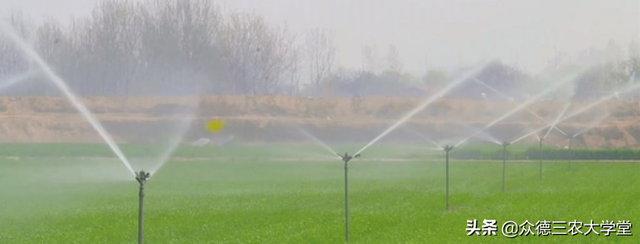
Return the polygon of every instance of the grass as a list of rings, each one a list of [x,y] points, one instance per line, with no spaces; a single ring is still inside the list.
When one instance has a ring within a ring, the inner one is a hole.
[[[604,236],[588,235],[505,238],[498,229],[497,236],[468,236],[465,230],[468,219],[496,219],[499,225],[510,220],[522,223],[526,220],[535,224],[537,220],[597,222],[604,220],[629,220],[633,224],[640,223],[640,180],[638,176],[640,164],[573,161],[571,171],[565,162],[545,162],[543,182],[538,179],[538,162],[512,162],[507,165],[506,193],[501,192],[502,163],[497,161],[451,161],[451,210],[445,211],[444,166],[440,159],[385,161],[371,159],[389,153],[405,158],[426,157],[426,153],[415,148],[379,146],[368,149],[364,157],[350,163],[350,243],[503,243],[516,241],[522,243],[639,243],[633,227],[634,236]],[[290,150],[262,145],[248,147],[239,146],[202,149],[181,148],[176,154],[193,158],[171,161],[147,184],[145,202],[145,243],[344,243],[344,176],[342,164],[336,160],[286,160],[277,158],[302,156],[286,154]],[[3,159],[0,166],[0,243],[136,243],[137,227],[137,184],[124,166],[115,159],[103,158],[79,158],[89,153],[69,153],[78,148],[61,147],[66,153],[55,152],[42,145],[42,155],[35,158]],[[316,148],[299,147],[306,155],[323,154]],[[144,150],[128,149],[130,153],[144,155]],[[57,157],[65,154],[73,154],[66,158]],[[199,159],[206,156],[217,158]]]

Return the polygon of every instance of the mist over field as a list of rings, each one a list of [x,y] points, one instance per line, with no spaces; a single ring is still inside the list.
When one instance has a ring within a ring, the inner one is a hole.
[[[593,139],[580,139],[580,144],[593,147],[636,147],[638,138],[631,114],[635,113],[636,82],[635,72],[640,66],[640,47],[634,35],[625,38],[613,33],[607,43],[570,53],[556,47],[540,71],[530,72],[532,66],[524,66],[496,52],[480,62],[466,60],[455,65],[432,63],[419,72],[414,69],[415,61],[407,62],[402,59],[412,46],[390,45],[379,47],[375,38],[359,47],[360,65],[344,66],[345,60],[341,54],[354,52],[338,48],[344,45],[344,33],[335,29],[316,27],[302,30],[300,24],[283,24],[274,22],[272,8],[248,1],[235,3],[209,1],[98,1],[91,11],[74,18],[31,16],[27,8],[7,13],[5,18],[67,84],[73,92],[86,99],[89,107],[121,142],[148,140],[148,135],[130,133],[147,129],[147,134],[155,134],[147,123],[153,121],[157,128],[171,126],[179,116],[189,115],[196,125],[188,128],[188,140],[195,140],[206,135],[200,124],[210,118],[223,118],[239,122],[228,128],[227,134],[235,134],[249,141],[278,139],[268,135],[270,130],[291,139],[299,135],[287,129],[287,123],[295,123],[329,136],[326,140],[367,142],[422,101],[437,96],[436,104],[426,107],[408,121],[437,137],[463,137],[459,135],[437,135],[430,131],[443,131],[441,124],[457,124],[481,128],[510,108],[515,108],[531,99],[536,108],[532,114],[522,110],[498,124],[514,123],[502,127],[523,127],[510,132],[515,136],[550,123],[566,105],[569,112],[579,110],[581,105],[616,94],[606,102],[608,108],[597,108],[593,114],[603,114],[611,109],[616,110],[591,133]],[[9,98],[1,101],[6,124],[0,131],[3,142],[94,141],[101,140],[63,99],[52,103],[45,99],[63,96],[11,40],[3,37],[0,41],[0,93]],[[575,128],[587,125],[597,117],[584,115],[562,123]],[[594,7],[592,3],[570,9],[576,13],[589,13]],[[569,31],[539,38],[576,38]],[[564,80],[569,81],[532,100],[547,88]],[[457,81],[461,83],[444,93],[445,87]],[[558,12],[548,11],[555,20],[562,20]],[[553,26],[571,26],[565,19]],[[393,134],[389,136],[409,140],[410,136]],[[264,7],[264,15],[259,11],[242,11]],[[450,5],[432,5],[437,8],[448,9]],[[532,6],[530,12],[542,11]],[[398,9],[409,7],[399,3]],[[49,116],[66,119],[51,120]],[[362,12],[363,19],[370,14]],[[251,128],[269,128],[262,131]],[[629,12],[619,12],[621,17]]]
[[[544,243],[585,243],[607,238],[618,243],[638,243],[634,237],[624,235],[625,221],[638,222],[638,171],[640,156],[640,73],[640,5],[634,1],[599,2],[505,1],[335,1],[77,0],[43,1],[0,2],[0,196],[0,243],[131,243],[135,236],[160,243],[377,243],[474,243],[480,239],[466,238],[464,228],[470,219],[494,218],[500,221],[619,221],[616,237],[582,236],[572,239],[544,239]],[[490,243],[510,242],[503,229]]]

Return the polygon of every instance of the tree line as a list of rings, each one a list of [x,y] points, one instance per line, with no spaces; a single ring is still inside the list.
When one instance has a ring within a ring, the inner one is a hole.
[[[36,24],[27,16],[15,12],[8,21],[17,31],[69,85],[76,92],[84,96],[155,95],[213,94],[238,95],[320,95],[329,93],[348,96],[373,95],[406,95],[406,90],[418,86],[441,87],[452,81],[464,69],[451,71],[428,69],[422,77],[416,77],[404,72],[397,47],[390,45],[385,55],[379,55],[376,46],[365,46],[362,50],[362,68],[355,70],[336,67],[334,63],[336,51],[332,32],[318,28],[304,33],[295,33],[284,25],[272,25],[262,16],[254,13],[224,12],[210,0],[148,0],[140,2],[117,0],[104,0],[97,4],[89,17],[72,19],[66,26],[53,19]],[[599,64],[581,76],[575,88],[581,95],[626,83],[633,72],[640,67],[640,51],[633,43],[625,53],[615,44],[603,50],[589,52],[571,60],[565,55],[558,55],[551,60],[549,74],[563,74],[588,59]],[[57,89],[43,80],[28,57],[7,38],[0,38],[0,83],[0,93],[7,95],[57,95]],[[484,68],[478,76],[492,86],[507,92],[550,77],[533,77],[513,66],[497,61]],[[476,84],[472,87],[466,86],[452,93],[464,96],[471,92],[478,95],[483,88]],[[25,80],[19,85],[3,89],[6,84],[17,80]],[[604,57],[617,52],[614,58]]]
[[[52,19],[36,25],[26,16],[16,13],[11,16],[10,23],[19,33],[78,94],[85,95],[174,95],[200,93],[215,94],[244,94],[248,95],[294,93],[298,86],[301,49],[296,42],[299,37],[285,27],[269,25],[262,16],[248,13],[222,13],[218,7],[208,0],[152,0],[141,2],[106,0],[99,3],[94,9],[90,17],[73,19],[67,27]],[[19,48],[7,38],[1,38],[0,43],[0,77],[10,80],[14,75],[29,73],[35,68]],[[11,94],[55,94],[55,87],[46,86],[41,82],[26,82],[26,84],[10,90]],[[40,80],[44,78],[38,77],[29,80]]]

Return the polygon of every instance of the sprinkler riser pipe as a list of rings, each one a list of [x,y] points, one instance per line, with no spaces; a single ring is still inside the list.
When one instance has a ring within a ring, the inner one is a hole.
[[[543,138],[540,138],[539,145],[539,178],[542,182],[542,152]]]
[[[569,170],[571,170],[572,154],[572,143],[573,137],[570,137],[569,140],[569,157],[568,164]]]
[[[150,172],[141,171],[137,173],[136,174],[136,179],[139,183],[139,205],[138,226],[138,244],[142,244],[143,242],[143,218],[144,190],[144,186],[150,176]]]
[[[348,201],[349,203],[348,194],[348,163],[351,159],[360,157],[360,154],[358,153],[352,156],[347,153],[343,154],[345,155],[336,154],[340,157],[341,157],[344,163],[344,181],[345,203],[345,242],[349,242],[349,208]]]
[[[349,212],[348,185],[348,161],[347,159],[344,163],[344,168],[345,192],[345,241],[348,242],[349,240]]]
[[[144,196],[144,184],[142,183],[140,184],[139,193],[139,206],[138,225],[138,244],[142,244],[143,242],[143,216]]]
[[[503,155],[502,180],[502,192],[505,192],[506,176],[506,150],[509,143],[505,142],[504,144],[503,142]]]
[[[449,151],[451,150],[445,150],[446,154],[446,160],[445,164],[446,170],[446,210],[449,210]]]

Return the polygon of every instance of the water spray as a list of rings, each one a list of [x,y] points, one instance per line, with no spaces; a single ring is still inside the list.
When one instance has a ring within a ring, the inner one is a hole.
[[[300,132],[305,136],[313,141],[318,145],[324,149],[326,151],[332,154],[333,155],[337,155],[341,157],[339,154],[325,143],[319,139],[318,138],[302,128],[301,127],[294,124],[293,126]]]
[[[484,141],[493,143],[499,145],[502,143],[497,139],[489,134],[490,133],[482,132],[480,129],[481,133],[478,135],[477,135],[476,139],[480,141]],[[473,128],[477,131],[479,130],[477,128]]]
[[[503,97],[503,98],[510,99],[508,96],[496,89],[490,86],[484,82],[476,78],[472,78],[475,79],[473,80],[491,90],[497,94]],[[525,107],[524,110],[536,117],[545,123],[551,123],[536,113]],[[555,126],[555,124],[553,124],[553,126],[549,128],[551,130],[555,129],[564,135],[566,135],[566,133]]]
[[[170,158],[178,148],[183,139],[184,138],[180,136],[176,136],[173,140],[169,141],[169,145],[168,149],[163,152],[160,156],[158,162],[149,172],[153,174],[157,174],[159,170],[163,168],[163,167],[170,159]],[[185,119],[180,121],[179,127],[177,131],[179,133],[176,135],[184,135],[191,126],[191,120]],[[207,143],[211,141],[209,140]]]
[[[360,157],[359,153],[352,156],[347,154],[346,152],[343,156],[337,153],[335,154],[340,157],[343,160],[344,164],[344,173],[345,205],[345,242],[349,242],[349,220],[348,189],[348,163],[351,159]]]
[[[554,126],[556,126],[562,118],[568,109],[571,105],[571,103],[567,103],[560,114],[558,116],[554,121],[550,124],[551,126],[547,132],[542,138],[543,139],[545,139],[550,133],[553,128],[558,128]],[[558,129],[563,135],[567,135],[569,134],[565,133]]]
[[[345,216],[344,214],[345,222],[345,242],[349,242],[349,207],[348,202],[349,204],[348,195],[348,162],[355,158],[359,158],[361,153],[357,153],[354,155],[349,155],[348,153],[344,153],[344,156],[336,152],[330,147],[325,143],[310,133],[299,126],[294,124],[293,126],[306,137],[314,141],[318,145],[320,146],[328,152],[330,152],[334,155],[341,159],[344,163],[344,182],[345,204]]]
[[[62,92],[70,101],[71,103],[83,116],[98,133],[120,160],[135,177],[136,174],[128,160],[115,142],[100,123],[71,90],[63,79],[57,75],[38,53],[21,38],[10,25],[0,20],[0,29],[30,58],[36,63],[42,71]]]
[[[413,133],[413,134],[418,136],[432,144],[438,148],[442,147],[441,146],[433,140],[425,135],[415,130],[407,128],[404,129],[407,130],[407,131]]]
[[[536,135],[537,138],[539,142],[539,177],[541,181],[542,179],[542,147],[544,139],[549,135],[553,128],[555,128],[564,135],[568,135],[559,129],[560,128],[554,127],[563,119],[562,117],[566,112],[570,105],[570,103],[567,103],[564,108],[557,118],[551,123],[535,130],[523,136],[512,141],[511,144],[512,144],[521,140],[531,135],[536,134],[540,131],[544,130],[547,126],[549,129],[546,133],[546,134],[541,137]]]
[[[136,173],[136,177],[135,178],[139,183],[139,205],[138,226],[138,244],[142,244],[143,242],[143,210],[144,190],[144,186],[147,181],[150,177],[150,173],[141,170],[140,172]]]
[[[574,112],[564,117],[563,117],[556,121],[556,125],[564,121],[574,117],[588,111],[592,109],[603,102],[616,96],[616,94],[623,93],[627,93],[640,88],[640,83],[629,86],[621,92],[616,92],[609,95],[605,97],[601,100],[599,100],[581,108]],[[534,134],[544,129],[549,127],[551,125],[546,125],[513,141],[510,143],[514,143]],[[603,120],[609,115],[607,114],[600,119],[599,122],[590,124],[587,128],[578,133],[583,133],[595,126]],[[472,137],[468,137],[465,141]],[[565,134],[569,137],[571,135]],[[462,144],[461,142],[457,145]]]
[[[40,74],[40,72],[36,70],[29,70],[29,71],[8,77],[8,78],[2,80],[0,84],[0,90],[3,90],[8,88],[18,83],[31,78],[35,77]]]
[[[502,176],[502,192],[505,192],[506,173],[506,154],[507,148],[510,144],[510,143],[505,141],[505,142],[502,143],[503,149],[502,155],[503,159]]]
[[[394,124],[388,128],[362,148],[355,153],[358,154],[362,152],[379,140],[391,132],[414,116],[418,113],[453,89],[465,82],[470,76],[475,74],[485,68],[487,63],[483,63],[483,65],[478,66],[471,71],[462,76],[462,78],[450,83],[443,89],[426,100],[417,107],[410,111]]]
[[[609,114],[605,114],[605,115],[589,124],[583,129],[574,134],[573,137],[576,137],[586,132],[591,129],[600,124],[607,118],[608,118]]]
[[[573,138],[574,138],[580,135],[596,126],[604,121],[609,115],[610,114],[606,114],[606,115],[599,119],[595,121],[590,124],[585,128],[570,136],[569,136],[568,140],[569,140],[569,152],[568,167],[570,171],[571,169],[572,155],[572,144]]]
[[[450,184],[449,183],[449,165],[450,151],[454,149],[456,147],[452,145],[446,145],[442,146],[424,135],[416,131],[410,130],[413,132],[431,143],[435,145],[439,148],[445,151],[445,193],[446,205],[445,209],[448,210],[450,205],[449,188]]]
[[[81,101],[64,80],[53,71],[53,70],[35,50],[24,40],[20,37],[10,25],[0,20],[0,30],[10,38],[24,54],[34,62],[45,76],[48,77],[70,102],[74,107],[89,123],[99,134],[113,152],[133,175],[140,185],[139,190],[139,205],[138,228],[138,244],[143,243],[143,210],[144,186],[151,176],[151,173],[143,171],[135,172],[129,161],[110,135],[98,120],[94,116],[91,112]],[[164,163],[179,142],[178,138],[176,141],[172,142],[172,149],[161,157],[161,163]],[[23,79],[28,78],[31,73],[27,73],[24,77],[17,77]],[[17,79],[10,84],[17,82]]]
[[[545,137],[540,137],[536,135],[536,136],[539,141],[539,177],[541,181],[542,179],[542,147]],[[509,143],[509,144],[513,144],[521,140],[534,134],[536,134],[540,131],[544,130],[546,128],[551,125],[546,125],[533,131],[523,136],[516,139]],[[504,175],[504,171],[503,169],[503,173]]]
[[[442,147],[446,154],[445,166],[446,170],[446,210],[449,210],[449,155],[450,151],[455,147],[450,145],[446,145]]]
[[[628,86],[621,90],[616,92],[611,93],[611,94],[606,96],[601,99],[594,102],[586,106],[585,106],[571,114],[568,115],[564,118],[561,120],[566,120],[577,115],[587,111],[602,103],[618,96],[621,94],[623,94],[631,92],[640,88],[640,83],[635,83],[635,84]]]
[[[454,146],[458,146],[464,143],[468,140],[476,136],[494,125],[507,118],[519,111],[524,109],[530,104],[536,101],[542,97],[558,88],[566,83],[574,80],[577,75],[582,73],[582,71],[568,77],[562,81],[557,83],[532,97],[512,110],[506,113],[502,116],[496,119],[488,124],[481,130],[464,139]]]

